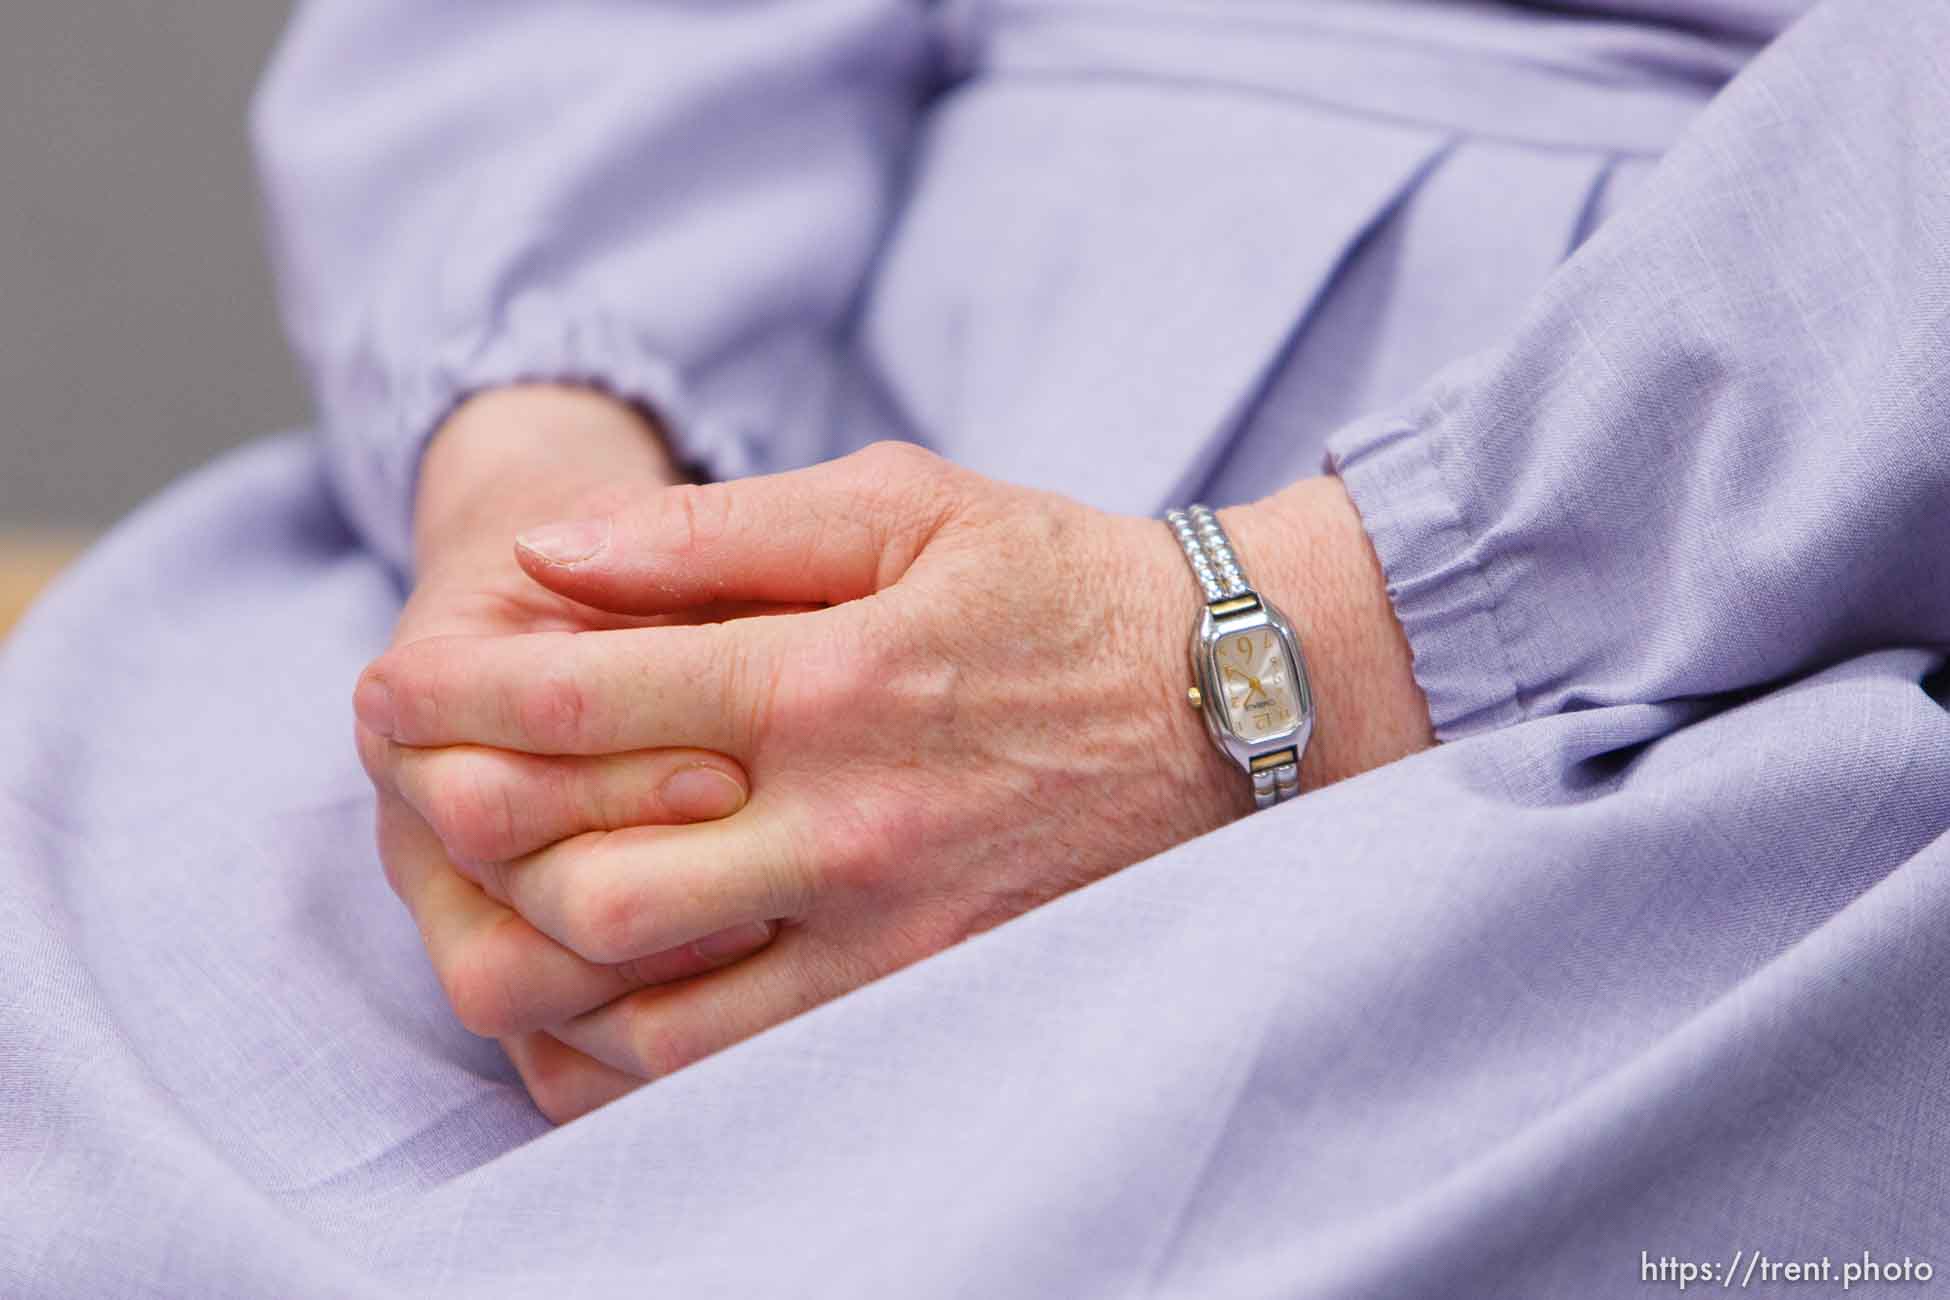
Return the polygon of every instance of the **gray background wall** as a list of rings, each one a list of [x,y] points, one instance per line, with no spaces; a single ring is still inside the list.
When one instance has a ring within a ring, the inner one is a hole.
[[[189,4],[88,0],[9,0],[0,6],[0,528],[94,529],[103,526],[185,470],[249,436],[302,422],[306,403],[278,331],[250,170],[245,121],[247,97],[285,18],[286,6],[267,0],[199,0]]]

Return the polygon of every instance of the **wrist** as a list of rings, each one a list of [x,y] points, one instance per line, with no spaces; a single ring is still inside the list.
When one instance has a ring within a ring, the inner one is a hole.
[[[1388,596],[1384,576],[1353,503],[1338,478],[1324,476],[1301,481],[1258,503],[1219,511],[1254,588],[1288,615],[1299,637],[1313,691],[1316,722],[1314,736],[1301,764],[1302,789],[1313,789],[1407,756],[1434,744],[1427,703],[1413,675],[1411,651]]]
[[[450,414],[430,440],[422,460],[415,504],[415,553],[420,570],[457,545],[507,548],[522,527],[586,512],[592,497],[608,492],[625,494],[682,480],[652,418],[638,408],[593,389],[551,385],[519,385],[486,391],[465,401]]]

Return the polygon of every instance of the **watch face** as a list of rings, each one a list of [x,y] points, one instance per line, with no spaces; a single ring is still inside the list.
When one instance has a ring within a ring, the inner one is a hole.
[[[1300,706],[1297,685],[1281,639],[1272,629],[1263,627],[1224,636],[1216,642],[1214,662],[1232,732],[1252,743],[1292,730],[1299,720]]]

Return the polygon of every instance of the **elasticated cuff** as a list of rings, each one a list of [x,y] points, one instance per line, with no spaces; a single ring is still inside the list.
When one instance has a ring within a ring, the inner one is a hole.
[[[1462,499],[1445,480],[1433,442],[1443,413],[1431,397],[1407,411],[1355,422],[1329,440],[1326,466],[1347,488],[1381,563],[1390,599],[1412,650],[1414,674],[1427,699],[1436,736],[1445,741],[1507,725],[1523,718],[1523,693],[1511,659],[1499,594],[1482,554],[1482,532],[1472,527]]]
[[[512,319],[490,337],[450,349],[419,370],[399,373],[368,357],[318,385],[325,398],[328,456],[344,508],[365,540],[404,575],[412,572],[413,511],[420,465],[430,437],[457,406],[473,395],[499,387],[525,383],[577,384],[597,388],[655,413],[674,458],[712,478],[732,478],[755,472],[756,456],[745,431],[696,408],[677,369],[610,321],[586,319],[531,319]]]

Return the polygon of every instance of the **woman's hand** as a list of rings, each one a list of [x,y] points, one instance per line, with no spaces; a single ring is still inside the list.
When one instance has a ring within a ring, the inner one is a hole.
[[[730,933],[612,967],[589,963],[553,942],[453,868],[455,860],[516,856],[576,833],[611,825],[670,823],[721,816],[743,804],[747,782],[739,765],[715,754],[677,748],[583,760],[543,760],[499,751],[454,749],[435,755],[397,749],[360,727],[359,750],[378,793],[378,837],[388,879],[413,914],[438,974],[462,1022],[477,1033],[500,1037],[532,1091],[570,1091],[579,1106],[598,1104],[634,1085],[552,1043],[538,1030],[648,984],[687,976],[748,954],[771,940],[770,926],[734,927]],[[632,409],[591,391],[526,386],[495,391],[464,404],[443,426],[424,458],[416,512],[416,583],[395,630],[395,647],[436,635],[493,636],[640,626],[645,620],[607,615],[549,592],[528,579],[516,562],[510,539],[520,528],[575,513],[649,500],[679,478],[650,425]],[[483,793],[503,786],[560,790],[572,772],[589,799],[483,803]]]
[[[628,827],[572,837],[514,860],[465,866],[561,948],[603,967],[753,924],[781,922],[778,939],[756,956],[681,983],[643,989],[552,1028],[553,1036],[626,1076],[653,1078],[1075,887],[1214,827],[1252,808],[1245,777],[1213,750],[1186,699],[1188,632],[1199,607],[1192,578],[1163,524],[1104,515],[1055,496],[989,482],[908,446],[887,445],[802,473],[660,492],[636,505],[526,536],[521,563],[548,590],[619,617],[646,617],[729,601],[825,603],[829,609],[723,623],[417,641],[383,656],[363,678],[356,703],[365,727],[415,751],[467,747],[584,761],[666,747],[693,747],[736,757],[752,776],[751,801],[732,817],[697,825]],[[1337,483],[1318,479],[1226,518],[1250,573],[1293,618],[1308,654],[1322,717],[1303,774],[1315,786],[1429,744],[1427,718],[1366,537]],[[514,763],[483,773],[482,802],[572,803],[587,792],[527,781]]]

